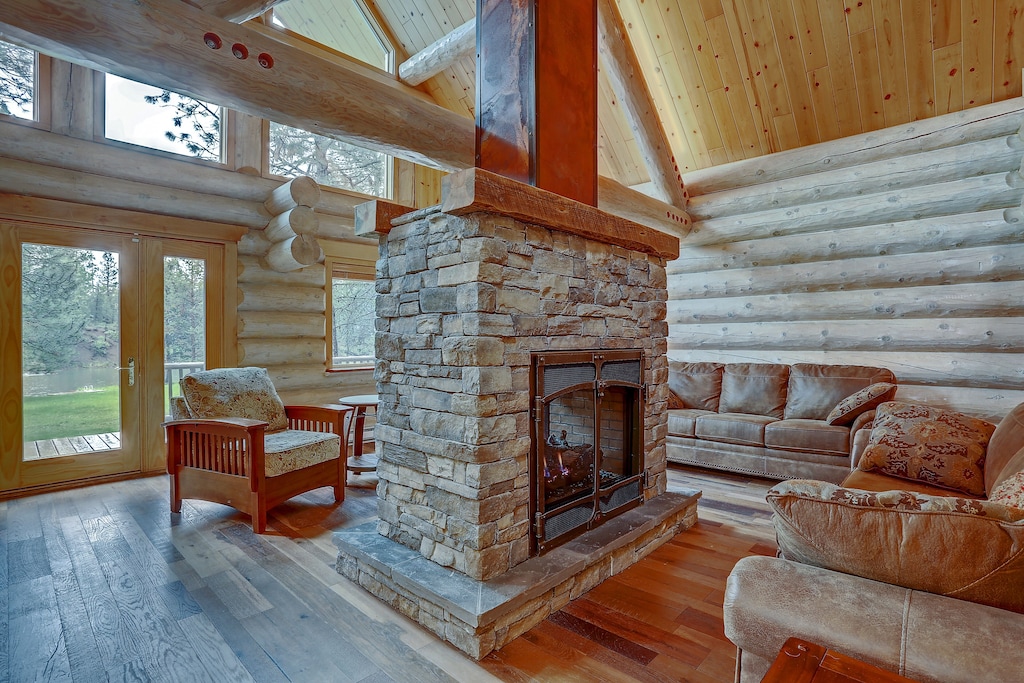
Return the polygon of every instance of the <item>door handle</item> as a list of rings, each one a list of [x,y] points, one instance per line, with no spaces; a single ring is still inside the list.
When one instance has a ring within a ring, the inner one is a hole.
[[[120,366],[116,369],[121,370],[127,370],[128,374],[128,386],[135,386],[135,358],[130,356],[128,360],[128,364],[125,368]]]

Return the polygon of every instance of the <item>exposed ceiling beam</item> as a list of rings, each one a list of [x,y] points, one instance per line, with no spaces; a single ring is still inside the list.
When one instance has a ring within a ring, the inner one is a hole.
[[[188,4],[198,8],[211,15],[236,23],[240,23],[258,16],[285,0],[182,0]]]
[[[681,209],[686,206],[687,196],[680,173],[672,158],[671,148],[621,17],[614,0],[598,0],[598,13],[599,51],[603,59],[609,80],[617,97],[622,104],[639,150],[653,184],[660,198]]]
[[[418,52],[399,66],[399,77],[407,84],[413,86],[421,84],[449,67],[460,59],[473,55],[476,47],[476,19],[474,18],[461,25],[446,35]]]
[[[0,32],[47,54],[314,132],[335,137],[445,171],[473,165],[473,121],[436,105],[422,93],[376,71],[345,60],[330,61],[274,39],[274,35],[216,18],[177,0],[4,0],[4,10],[0,15]],[[221,47],[213,50],[203,40],[212,33]],[[258,55],[270,55],[272,68],[261,68]],[[249,54],[244,60],[232,55],[236,45]]]
[[[474,166],[474,121],[429,102],[422,93],[376,71],[345,60],[331,61],[274,40],[272,35],[214,17],[176,0],[5,0],[0,19],[0,33],[45,54],[168,89],[274,121],[339,138],[407,160],[443,170],[457,170]],[[598,206],[607,212],[628,217],[636,214],[636,204],[646,206],[644,225],[678,235],[689,232],[688,218],[682,210],[607,179],[601,178]],[[206,33],[215,33],[223,43],[221,49],[211,49],[203,43]],[[236,60],[231,51],[234,44],[245,45],[250,58]],[[275,60],[271,69],[258,66],[257,55],[267,53]]]

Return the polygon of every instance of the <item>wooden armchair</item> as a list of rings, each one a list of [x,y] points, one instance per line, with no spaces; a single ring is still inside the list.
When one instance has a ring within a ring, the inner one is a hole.
[[[265,533],[267,510],[300,493],[331,485],[336,502],[344,500],[347,456],[352,409],[341,406],[284,406],[264,368],[230,368],[192,373],[180,381],[184,400],[175,405],[171,415],[182,418],[165,423],[167,435],[167,469],[170,476],[170,511],[180,512],[182,498],[193,498],[226,504],[251,516],[254,533]]]

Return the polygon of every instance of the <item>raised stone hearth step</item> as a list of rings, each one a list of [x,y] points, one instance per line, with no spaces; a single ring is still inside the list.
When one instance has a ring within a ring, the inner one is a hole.
[[[419,553],[379,534],[375,522],[337,532],[333,538],[339,549],[337,571],[478,660],[508,642],[610,576],[618,574],[696,522],[699,491],[666,492],[543,555],[529,559],[494,579],[479,581],[428,560]]]

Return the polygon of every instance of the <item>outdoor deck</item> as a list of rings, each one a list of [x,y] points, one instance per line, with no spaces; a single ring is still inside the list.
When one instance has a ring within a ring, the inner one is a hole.
[[[24,443],[24,460],[27,461],[108,450],[119,448],[121,443],[120,432],[112,433],[27,442]]]

